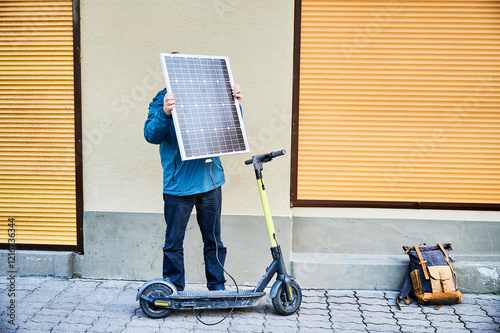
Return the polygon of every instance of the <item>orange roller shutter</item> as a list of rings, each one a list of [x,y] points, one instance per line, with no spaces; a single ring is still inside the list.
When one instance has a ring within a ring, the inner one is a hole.
[[[294,203],[321,201],[325,203],[337,201],[376,202],[409,202],[487,204],[500,204],[500,3],[496,1],[311,1],[303,0],[301,6],[300,57],[300,77],[298,113],[295,192],[292,196]]]
[[[16,244],[73,245],[77,244],[76,209],[75,150],[73,35],[72,1],[0,1],[0,243],[7,243],[7,224],[9,218],[15,218]]]

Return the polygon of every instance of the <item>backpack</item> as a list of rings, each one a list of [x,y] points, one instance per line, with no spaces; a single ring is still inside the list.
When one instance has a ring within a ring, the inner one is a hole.
[[[414,297],[420,305],[437,305],[437,310],[443,305],[457,304],[462,302],[462,294],[457,288],[457,284],[456,273],[451,264],[447,251],[452,249],[449,243],[444,244],[416,246],[411,247],[403,246],[405,253],[409,255],[410,262],[407,270],[402,288],[396,302],[397,306],[401,310],[399,302],[402,300],[407,304],[411,303],[410,295]]]

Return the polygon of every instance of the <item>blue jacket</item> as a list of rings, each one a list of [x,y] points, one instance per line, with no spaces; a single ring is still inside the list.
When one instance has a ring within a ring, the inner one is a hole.
[[[144,126],[144,135],[146,140],[150,143],[159,145],[160,156],[163,169],[163,193],[178,196],[183,196],[207,192],[217,187],[223,185],[225,181],[223,168],[219,157],[213,157],[211,163],[207,163],[206,159],[202,159],[182,161],[179,149],[172,117],[167,115],[163,110],[163,100],[166,93],[166,89],[161,90],[149,105],[148,117]]]

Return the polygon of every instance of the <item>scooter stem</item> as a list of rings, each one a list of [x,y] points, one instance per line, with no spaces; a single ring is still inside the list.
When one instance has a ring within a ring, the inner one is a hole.
[[[253,156],[244,163],[248,165],[253,164],[254,169],[257,181],[259,191],[266,221],[271,242],[272,248],[276,248],[278,246],[276,238],[276,234],[274,225],[273,220],[271,214],[267,196],[264,185],[262,179],[262,168],[263,164],[272,160],[273,158],[284,155],[287,152],[284,150],[278,150],[280,151],[275,151],[268,154],[264,154]]]
[[[259,192],[263,208],[267,226],[270,238],[271,243],[271,247],[277,247],[276,234],[274,225],[271,213],[267,196],[264,185],[262,181],[262,179],[257,179],[258,189],[259,187]]]

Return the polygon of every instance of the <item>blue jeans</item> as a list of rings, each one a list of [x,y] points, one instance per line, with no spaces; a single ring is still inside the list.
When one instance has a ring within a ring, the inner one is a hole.
[[[163,251],[163,277],[169,279],[180,291],[184,290],[185,284],[184,256],[183,243],[186,229],[193,207],[196,207],[196,215],[198,224],[201,232],[204,245],[204,249],[205,273],[207,281],[207,286],[209,290],[223,290],[225,281],[223,266],[225,261],[226,253],[226,249],[221,240],[221,193],[220,188],[209,191],[209,192],[186,196],[175,196],[164,194],[164,214],[166,223],[165,244]]]

